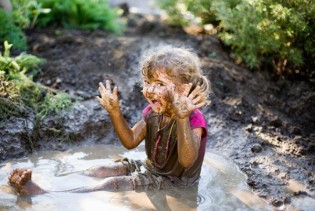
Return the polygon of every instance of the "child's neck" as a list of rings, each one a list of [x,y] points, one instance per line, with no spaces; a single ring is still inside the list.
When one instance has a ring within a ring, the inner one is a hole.
[[[171,120],[175,118],[175,116],[174,112],[167,112],[160,114],[163,116],[162,120],[161,125],[163,125],[163,126],[168,124]]]

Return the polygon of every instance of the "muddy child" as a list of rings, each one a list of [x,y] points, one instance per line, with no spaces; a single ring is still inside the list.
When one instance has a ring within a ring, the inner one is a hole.
[[[199,179],[204,156],[207,138],[207,124],[203,114],[199,109],[208,104],[207,97],[209,90],[209,83],[201,71],[198,56],[186,49],[167,46],[147,53],[141,58],[140,66],[143,82],[143,94],[148,103],[147,107],[142,112],[142,119],[132,127],[129,126],[123,116],[119,106],[118,90],[116,86],[112,89],[109,81],[99,84],[100,97],[96,97],[110,117],[116,132],[123,146],[129,149],[135,148],[144,141],[147,158],[145,161],[125,159],[108,166],[95,167],[82,171],[84,175],[105,178],[96,185],[74,189],[66,191],[77,192],[102,191],[147,190],[174,187],[187,187],[196,184]],[[47,192],[31,180],[32,170],[14,169],[9,177],[9,182],[20,194],[27,195],[41,194]]]

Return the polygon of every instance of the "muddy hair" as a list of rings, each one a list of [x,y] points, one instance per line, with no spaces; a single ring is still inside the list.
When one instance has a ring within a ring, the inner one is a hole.
[[[180,48],[167,46],[156,49],[150,50],[148,52],[144,53],[140,61],[140,67],[143,77],[151,78],[157,70],[161,71],[165,71],[168,76],[180,79],[183,84],[188,83],[193,83],[192,90],[199,85],[202,91],[207,98],[210,90],[210,83],[206,77],[202,73],[200,66],[200,62],[198,57],[195,53],[188,49],[184,48]]]

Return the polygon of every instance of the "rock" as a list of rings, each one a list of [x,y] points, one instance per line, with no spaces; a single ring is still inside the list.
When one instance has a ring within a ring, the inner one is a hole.
[[[259,117],[255,116],[253,116],[251,117],[252,123],[258,123],[259,119]]]
[[[0,160],[2,161],[11,158],[16,158],[24,156],[31,152],[34,148],[32,140],[32,134],[33,128],[34,116],[25,117],[25,118],[12,116],[1,122],[0,138],[1,136],[0,145]]]
[[[49,116],[42,121],[39,129],[38,130],[38,148],[46,148],[47,144],[51,143],[50,145],[50,149],[60,149],[60,147],[65,147],[54,143],[58,142],[63,143],[66,145],[72,143],[76,143],[84,141],[93,142],[104,142],[108,143],[113,141],[113,139],[107,137],[112,137],[113,129],[111,122],[109,117],[104,109],[98,109],[100,106],[98,102],[94,100],[89,100],[75,103],[70,109],[62,111],[62,112],[54,116]]]
[[[283,205],[283,201],[278,199],[273,199],[271,203],[273,206],[278,207],[282,206]]]
[[[262,146],[259,144],[255,144],[251,147],[251,151],[254,153],[258,153],[262,151]]]
[[[253,126],[254,125],[250,124],[246,126],[245,129],[247,131],[251,133],[253,132]]]

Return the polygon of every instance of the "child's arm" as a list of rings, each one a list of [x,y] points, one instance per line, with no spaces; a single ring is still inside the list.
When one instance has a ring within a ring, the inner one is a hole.
[[[183,167],[187,168],[193,164],[196,159],[197,159],[200,145],[200,141],[202,136],[203,130],[203,128],[197,128],[191,129],[189,119],[189,117],[182,119],[177,119],[177,125],[178,147],[178,156],[179,162]]]
[[[176,93],[174,93],[174,97],[173,106],[174,110],[177,120],[177,129],[178,151],[178,157],[179,161],[182,166],[187,167],[191,166],[194,162],[197,159],[200,145],[200,141],[203,133],[203,128],[196,128],[192,129],[190,125],[189,117],[192,111],[200,108],[206,105],[207,103],[203,94],[200,90],[200,87],[198,86],[189,94],[192,84],[190,84],[185,87],[184,93],[180,96]]]
[[[125,120],[119,107],[118,93],[116,85],[114,88],[112,93],[111,91],[110,82],[106,79],[106,87],[104,87],[103,83],[99,82],[99,90],[101,97],[97,97],[102,106],[107,110],[111,119],[115,130],[118,136],[124,147],[128,149],[134,148],[140,144],[142,140],[144,140],[146,133],[146,124],[143,119],[135,124],[133,128],[130,128]]]

